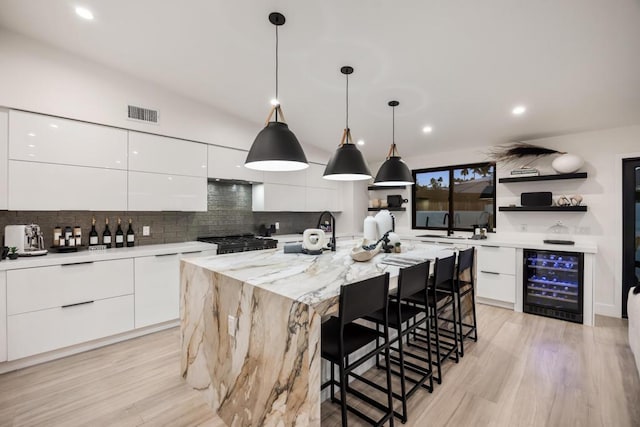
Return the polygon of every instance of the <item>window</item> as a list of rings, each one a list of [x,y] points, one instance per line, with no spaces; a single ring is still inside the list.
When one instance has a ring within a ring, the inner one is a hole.
[[[493,231],[495,225],[495,163],[478,163],[472,164],[414,170],[412,171],[414,180],[412,204],[412,228],[417,229],[429,229],[453,231],[473,231],[475,227],[486,227],[488,231]]]

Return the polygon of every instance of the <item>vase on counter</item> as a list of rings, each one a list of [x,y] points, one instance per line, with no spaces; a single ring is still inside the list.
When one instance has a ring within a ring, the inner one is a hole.
[[[573,154],[569,153],[565,153],[555,158],[552,162],[551,166],[556,172],[565,174],[568,173],[573,173],[579,170],[584,164],[584,160],[580,156]]]

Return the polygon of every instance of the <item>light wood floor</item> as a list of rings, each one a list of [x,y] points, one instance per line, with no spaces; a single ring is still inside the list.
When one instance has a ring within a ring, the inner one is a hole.
[[[443,382],[432,394],[420,389],[409,402],[409,426],[640,426],[640,382],[627,340],[626,320],[597,317],[597,327],[592,328],[486,306],[478,305],[480,342],[468,345],[464,359],[458,364],[447,364]],[[224,425],[202,401],[198,393],[190,389],[179,376],[179,330],[173,329],[0,376],[0,426],[109,426],[157,426]],[[322,405],[323,426],[340,425],[340,407],[327,402]],[[363,425],[357,417],[350,416],[349,425]],[[368,375],[375,377],[381,374],[373,368]]]

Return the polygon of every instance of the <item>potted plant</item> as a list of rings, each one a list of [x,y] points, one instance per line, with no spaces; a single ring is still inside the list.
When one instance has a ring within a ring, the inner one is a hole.
[[[8,255],[9,259],[14,260],[18,258],[17,247],[10,247],[9,249],[9,253]]]
[[[395,253],[401,253],[401,242],[397,242],[396,244],[395,242]]]

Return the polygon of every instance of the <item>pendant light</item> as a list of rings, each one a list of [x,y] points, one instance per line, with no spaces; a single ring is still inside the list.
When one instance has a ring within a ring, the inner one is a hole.
[[[269,15],[269,20],[275,27],[276,40],[275,59],[275,83],[276,95],[265,124],[265,128],[259,132],[254,141],[245,161],[245,167],[256,170],[271,171],[291,171],[304,169],[309,167],[305,154],[296,137],[285,122],[284,116],[278,100],[278,27],[285,23],[285,18],[281,13],[274,12]],[[270,120],[275,112],[275,121]],[[279,115],[282,121],[277,120]]]
[[[351,136],[348,120],[349,103],[348,90],[348,76],[353,73],[354,69],[349,66],[343,66],[340,71],[346,76],[346,125],[338,148],[330,159],[325,169],[323,177],[324,179],[340,181],[349,181],[366,180],[372,178],[371,174],[362,154],[353,142]]]
[[[391,101],[387,104],[392,107],[392,121],[393,125],[392,138],[392,143],[385,161],[381,166],[375,178],[374,185],[379,186],[398,186],[413,185],[414,183],[411,172],[406,164],[398,154],[395,139],[395,108],[399,105],[399,101]]]

